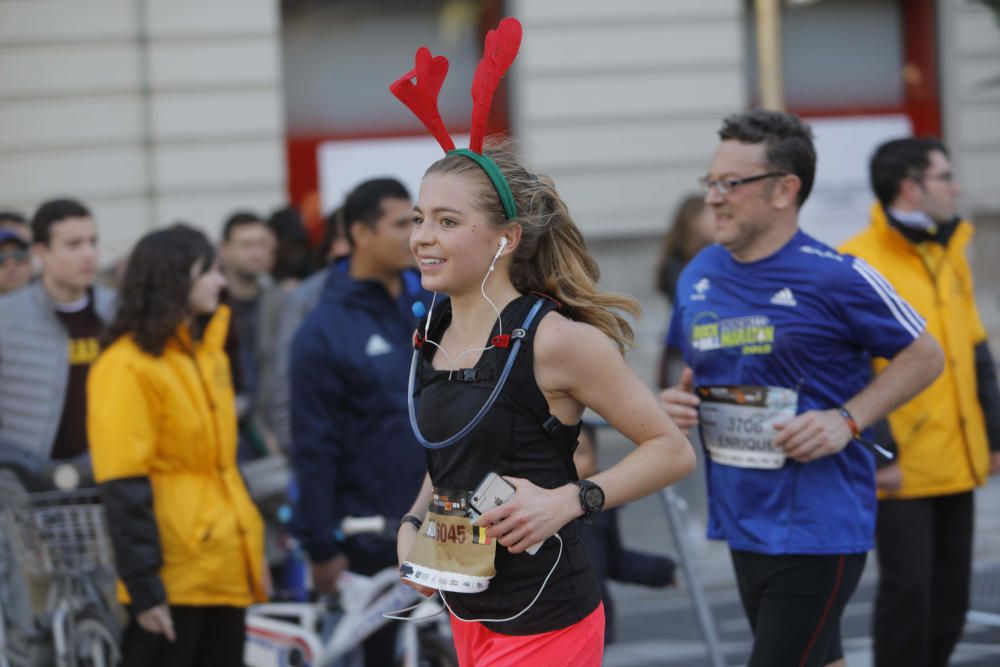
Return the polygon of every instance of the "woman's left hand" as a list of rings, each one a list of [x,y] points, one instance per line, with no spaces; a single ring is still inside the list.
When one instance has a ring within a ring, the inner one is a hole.
[[[524,478],[503,477],[515,487],[516,493],[510,501],[483,514],[477,521],[477,525],[487,527],[487,536],[495,538],[513,554],[521,553],[533,545],[550,537],[566,524],[582,514],[579,502],[579,491],[575,485],[570,484],[554,489],[543,489]]]

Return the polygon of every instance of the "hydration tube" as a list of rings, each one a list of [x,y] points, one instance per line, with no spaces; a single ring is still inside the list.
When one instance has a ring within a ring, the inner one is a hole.
[[[417,422],[414,395],[416,373],[420,359],[420,349],[415,349],[412,359],[408,384],[408,409],[411,428],[416,439],[422,446],[428,449],[440,449],[453,445],[468,435],[485,417],[496,401],[510,373],[522,343],[523,337],[519,337],[515,340],[502,372],[493,390],[480,409],[468,424],[453,435],[441,442],[431,442],[424,437]],[[526,331],[541,308],[545,300],[540,296],[522,324],[521,331]]]

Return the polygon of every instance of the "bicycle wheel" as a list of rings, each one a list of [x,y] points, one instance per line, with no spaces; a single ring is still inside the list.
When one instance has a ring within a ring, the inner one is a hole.
[[[15,514],[26,511],[30,506],[28,495],[15,473],[8,469],[0,469],[0,654],[14,665],[32,664],[27,656],[31,655],[31,646],[29,640],[34,628],[34,615],[28,583],[21,563],[17,557],[14,543],[15,533],[19,528]]]
[[[89,605],[74,616],[72,634],[71,653],[76,667],[117,667],[121,658],[119,633],[117,629],[117,623],[96,605]]]

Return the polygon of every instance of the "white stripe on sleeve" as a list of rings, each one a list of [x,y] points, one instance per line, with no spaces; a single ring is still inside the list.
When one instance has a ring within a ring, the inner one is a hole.
[[[916,322],[911,319],[908,313],[901,308],[900,303],[905,304],[891,288],[887,290],[872,274],[867,265],[858,260],[854,260],[853,267],[875,291],[886,305],[895,318],[914,339],[918,338],[923,327],[923,321],[914,313],[918,319]]]
[[[895,289],[882,274],[869,264],[860,258],[856,258],[856,262],[877,282],[882,285],[885,292],[889,294],[902,309],[904,314],[908,314],[911,322],[913,322],[918,329],[923,329],[925,325],[925,320],[912,307],[906,300],[901,297]]]

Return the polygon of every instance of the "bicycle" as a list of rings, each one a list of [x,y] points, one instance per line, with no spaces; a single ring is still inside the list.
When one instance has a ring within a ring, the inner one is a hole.
[[[253,605],[247,612],[247,641],[244,659],[247,667],[355,667],[363,664],[362,642],[391,621],[382,614],[395,614],[412,607],[410,620],[401,623],[396,642],[397,666],[402,667],[457,667],[457,658],[452,647],[450,622],[442,607],[431,598],[425,599],[413,589],[400,581],[397,568],[389,567],[369,577],[350,572],[343,573],[338,581],[338,595],[322,596],[314,602],[283,602]],[[338,535],[346,537],[362,534],[387,534],[393,524],[382,517],[348,518],[341,523]]]
[[[76,488],[89,473],[86,460],[71,464],[33,461],[29,456],[0,445],[0,623],[0,667],[114,667],[120,660],[119,640],[120,628],[109,598],[115,579],[112,552],[103,508],[96,488]],[[48,578],[49,584],[43,613],[35,615],[28,588],[28,577],[38,581]]]

